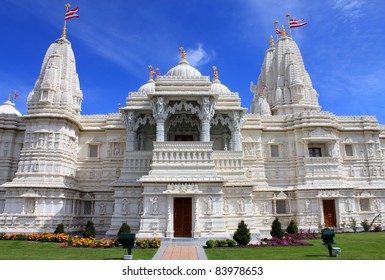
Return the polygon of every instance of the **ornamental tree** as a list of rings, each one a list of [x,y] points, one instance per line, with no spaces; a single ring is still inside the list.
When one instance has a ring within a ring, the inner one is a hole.
[[[250,242],[251,238],[250,235],[250,231],[249,229],[243,220],[238,224],[238,227],[236,231],[234,233],[233,239],[237,242],[238,246],[245,245],[246,245]]]

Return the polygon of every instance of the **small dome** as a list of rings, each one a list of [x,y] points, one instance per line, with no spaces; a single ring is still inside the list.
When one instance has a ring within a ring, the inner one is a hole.
[[[138,92],[142,92],[147,94],[150,93],[154,93],[155,91],[155,83],[153,79],[150,79],[147,83],[141,86],[138,90]]]
[[[211,90],[214,93],[231,93],[231,92],[228,87],[220,83],[219,79],[215,79],[212,83]]]
[[[167,72],[165,76],[176,76],[185,78],[198,77],[202,77],[202,74],[195,68],[190,65],[189,64],[186,59],[182,59],[177,66],[174,67]]]
[[[4,114],[5,115],[15,115],[19,117],[20,117],[23,115],[13,106],[16,105],[9,100],[7,100],[7,101],[3,103],[4,104],[0,106],[0,115]]]

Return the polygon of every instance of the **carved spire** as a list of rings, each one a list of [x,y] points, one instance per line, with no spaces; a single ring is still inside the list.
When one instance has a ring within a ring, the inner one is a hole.
[[[149,72],[149,79],[152,80],[153,78],[154,71],[152,70],[153,68],[153,66],[151,65],[148,66]]]
[[[270,39],[270,48],[274,48],[275,47],[274,42],[273,36],[271,34]]]

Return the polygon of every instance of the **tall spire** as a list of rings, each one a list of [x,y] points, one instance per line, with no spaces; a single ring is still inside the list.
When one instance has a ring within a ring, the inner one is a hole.
[[[270,48],[274,48],[275,47],[274,42],[273,36],[271,34],[270,39]]]

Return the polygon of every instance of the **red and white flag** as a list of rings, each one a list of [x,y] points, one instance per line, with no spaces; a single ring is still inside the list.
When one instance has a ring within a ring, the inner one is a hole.
[[[277,27],[276,29],[276,34],[277,34],[281,35],[282,33]]]
[[[305,19],[289,19],[289,27],[292,28],[298,28],[303,26],[307,24],[307,22],[305,22]]]
[[[75,13],[77,13],[79,8],[77,6],[76,8],[69,10],[67,10],[65,16],[65,20],[68,20],[72,18],[79,18],[79,15]]]

